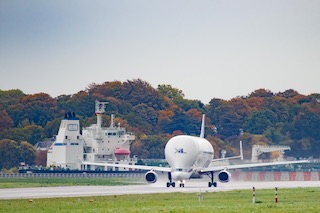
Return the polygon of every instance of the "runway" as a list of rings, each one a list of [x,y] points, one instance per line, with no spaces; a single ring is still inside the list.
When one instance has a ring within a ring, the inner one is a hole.
[[[320,187],[320,181],[289,181],[267,182],[253,182],[245,181],[237,182],[233,181],[225,184],[219,183],[217,188],[210,188],[207,186],[207,182],[203,181],[191,180],[186,183],[185,188],[181,188],[177,187],[173,188],[167,188],[164,182],[150,185],[146,184],[142,185],[114,186],[81,186],[59,187],[47,187],[25,188],[18,188],[0,189],[0,199],[19,199],[42,198],[69,197],[98,196],[118,195],[129,194],[171,193],[173,192],[190,193],[198,193],[201,189],[201,192],[214,192],[236,190],[246,189],[251,190],[254,186],[256,190],[263,189],[271,189],[277,187],[281,190],[281,188],[310,187]]]

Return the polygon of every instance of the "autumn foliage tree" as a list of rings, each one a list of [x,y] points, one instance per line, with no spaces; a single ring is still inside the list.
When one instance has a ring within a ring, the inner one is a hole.
[[[0,170],[4,168],[9,169],[13,167],[17,167],[19,166],[21,162],[23,162],[27,164],[32,165],[34,164],[35,155],[35,151],[34,147],[30,144],[26,142],[16,143],[18,142],[11,140],[7,139],[4,139],[0,140]]]
[[[12,127],[13,125],[13,121],[6,111],[0,108],[0,132],[1,132]]]
[[[80,119],[82,128],[96,122],[94,100],[106,101],[110,103],[106,107],[107,114],[103,115],[103,125],[107,127],[110,123],[110,113],[116,114],[117,123],[136,133],[136,140],[132,145],[132,155],[137,155],[142,158],[157,157],[163,157],[163,147],[170,137],[181,134],[200,135],[201,115],[206,113],[206,137],[211,143],[215,149],[215,155],[219,156],[222,149],[228,150],[228,155],[237,154],[239,139],[243,140],[245,156],[249,158],[252,145],[256,144],[275,145],[287,145],[292,148],[288,155],[303,157],[320,157],[320,94],[303,95],[292,89],[282,92],[274,93],[267,89],[258,89],[246,96],[236,97],[230,100],[214,98],[206,105],[197,100],[185,99],[183,91],[166,84],[159,85],[155,90],[148,82],[139,79],[135,79],[122,82],[118,81],[106,82],[99,84],[92,83],[84,90],[72,95],[63,95],[53,98],[44,93],[31,94],[27,95],[20,90],[0,91],[0,157],[5,156],[11,161],[0,161],[1,167],[16,166],[22,159],[18,153],[21,145],[31,152],[30,147],[20,141],[24,141],[32,145],[47,138],[51,138],[57,133],[61,120],[67,112],[75,112]],[[43,157],[38,155],[37,164],[43,164]],[[24,153],[25,159],[32,159],[31,155]]]

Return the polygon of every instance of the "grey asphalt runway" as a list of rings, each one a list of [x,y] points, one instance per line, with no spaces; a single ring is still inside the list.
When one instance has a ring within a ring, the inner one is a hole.
[[[240,182],[231,182],[223,184],[218,182],[218,187],[210,189],[205,181],[190,180],[186,183],[185,188],[174,187],[167,188],[164,182],[157,183],[150,185],[149,184],[143,185],[115,186],[81,186],[59,187],[48,187],[26,188],[18,188],[0,189],[0,199],[19,199],[42,198],[67,197],[99,196],[130,194],[166,193],[176,192],[189,193],[198,193],[201,189],[201,192],[214,192],[236,190],[246,189],[251,190],[254,186],[256,190],[263,189],[271,189],[277,187],[281,190],[281,188],[308,187],[320,187],[320,181],[291,181],[269,182],[250,182],[246,181]]]

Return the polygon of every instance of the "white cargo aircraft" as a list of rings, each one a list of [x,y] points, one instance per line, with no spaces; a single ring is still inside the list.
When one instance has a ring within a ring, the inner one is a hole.
[[[204,130],[205,126],[204,124],[205,116],[203,115],[202,119],[201,132],[199,137],[184,135],[179,135],[172,138],[168,141],[165,147],[165,157],[170,167],[135,165],[116,164],[106,163],[92,163],[83,161],[81,165],[86,165],[105,166],[126,168],[133,169],[148,170],[145,175],[145,179],[147,183],[156,183],[158,175],[155,171],[162,172],[167,172],[169,181],[167,183],[167,187],[175,187],[175,181],[177,181],[180,187],[184,187],[186,180],[190,178],[193,173],[197,173],[201,175],[208,175],[211,180],[208,184],[209,187],[216,187],[218,183],[214,181],[214,173],[218,171],[218,178],[220,182],[225,183],[229,182],[231,175],[228,170],[246,168],[268,166],[302,163],[307,163],[307,160],[296,161],[274,162],[269,163],[247,164],[234,165],[209,167],[210,163],[214,161],[224,160],[227,158],[215,159],[213,161],[214,152],[212,145],[204,137]],[[242,158],[242,145],[240,141],[240,156],[232,157],[230,158]]]

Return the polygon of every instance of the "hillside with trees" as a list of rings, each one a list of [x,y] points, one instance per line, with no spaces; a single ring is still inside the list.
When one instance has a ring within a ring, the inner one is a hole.
[[[198,100],[186,100],[182,91],[169,85],[159,85],[155,89],[147,82],[140,79],[135,79],[124,82],[116,81],[89,85],[87,89],[72,95],[61,95],[55,98],[45,93],[31,94],[25,94],[19,89],[4,91],[0,89],[0,170],[18,166],[19,162],[30,164],[35,163],[45,165],[45,159],[42,152],[37,152],[33,147],[36,143],[52,137],[57,134],[61,120],[66,112],[75,112],[80,119],[82,128],[95,123],[94,100],[108,101],[107,112],[103,117],[103,126],[110,126],[110,114],[116,114],[116,122],[120,124],[136,134],[136,139],[131,148],[131,154],[136,155],[140,158],[164,158],[163,150],[167,141],[175,135],[181,134],[200,135],[201,115],[206,113],[206,137],[212,144],[215,150],[215,157],[219,157],[222,149],[226,150],[228,156],[238,155],[239,140],[243,141],[245,158],[249,159],[251,155],[251,148],[253,144],[270,145],[288,145],[292,150],[285,155],[306,158],[312,157],[319,158],[320,152],[320,94],[303,95],[292,89],[277,94],[265,89],[257,89],[247,96],[225,100],[212,98],[207,106]]]

